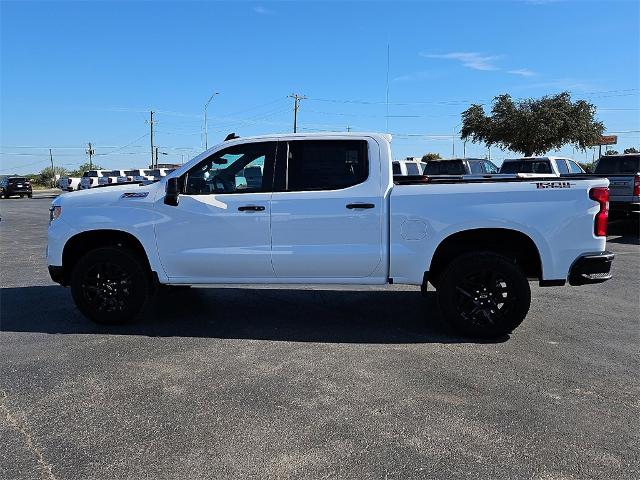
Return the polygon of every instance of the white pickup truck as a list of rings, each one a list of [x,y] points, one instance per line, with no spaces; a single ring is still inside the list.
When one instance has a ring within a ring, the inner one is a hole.
[[[158,182],[116,185],[76,192],[56,198],[51,206],[47,253],[51,279],[70,288],[75,303],[86,316],[98,322],[115,323],[133,320],[153,292],[177,286],[228,284],[407,284],[421,286],[424,293],[428,282],[436,288],[440,308],[445,318],[464,334],[486,337],[506,335],[522,322],[530,306],[529,280],[538,280],[542,286],[580,285],[608,280],[613,254],[605,250],[608,207],[608,180],[593,178],[510,178],[463,180],[441,180],[424,177],[393,177],[390,135],[352,134],[291,134],[231,140],[209,149]]]

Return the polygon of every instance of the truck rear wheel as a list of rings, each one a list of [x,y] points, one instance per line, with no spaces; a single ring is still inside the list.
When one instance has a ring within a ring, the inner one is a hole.
[[[144,266],[133,252],[124,248],[112,247],[103,247],[87,252],[76,264],[71,275],[71,291],[74,301],[81,312],[88,318],[98,323],[109,324],[120,324],[132,321],[142,309],[149,293],[150,281]]]
[[[512,332],[524,319],[529,309],[531,297],[529,284],[525,275],[513,260],[501,255],[490,252],[475,252],[462,255],[451,262],[439,280],[438,291],[438,301],[444,317],[458,332],[469,336],[487,338],[503,336]]]

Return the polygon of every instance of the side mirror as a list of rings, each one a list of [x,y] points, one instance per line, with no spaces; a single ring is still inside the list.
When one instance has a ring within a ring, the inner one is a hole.
[[[179,183],[177,177],[172,177],[167,180],[166,187],[166,194],[164,200],[165,204],[173,206],[177,206],[179,202]]]

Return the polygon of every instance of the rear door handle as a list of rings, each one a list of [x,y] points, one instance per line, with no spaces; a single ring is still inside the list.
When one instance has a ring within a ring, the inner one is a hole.
[[[352,203],[346,205],[346,208],[351,209],[370,209],[375,208],[375,205],[370,203]]]
[[[238,207],[238,211],[264,211],[266,207],[262,206],[250,205],[245,205],[247,206],[242,206]]]

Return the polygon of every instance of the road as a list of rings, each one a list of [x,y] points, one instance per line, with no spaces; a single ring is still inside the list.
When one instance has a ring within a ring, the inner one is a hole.
[[[0,479],[91,479],[350,478],[405,479],[441,478],[640,479],[638,358],[640,310],[640,247],[634,226],[614,223],[608,247],[615,252],[614,279],[602,285],[542,289],[532,285],[532,309],[522,326],[509,338],[479,343],[458,337],[442,323],[432,294],[424,301],[416,288],[402,286],[324,289],[235,287],[191,290],[156,299],[138,324],[108,328],[88,323],[75,309],[68,290],[51,283],[44,260],[49,199],[0,200],[1,303],[0,308]]]

